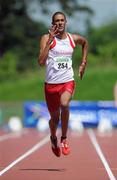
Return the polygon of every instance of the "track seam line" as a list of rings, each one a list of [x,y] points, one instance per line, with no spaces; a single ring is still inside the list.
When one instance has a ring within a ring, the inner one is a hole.
[[[95,135],[92,129],[89,129],[88,132],[89,137],[93,145],[96,150],[96,151],[102,162],[103,166],[104,166],[107,173],[110,179],[111,180],[116,180],[116,179],[111,170],[111,168],[110,168],[108,163],[105,157],[104,156],[104,155],[99,145]]]
[[[1,171],[0,172],[0,176],[1,176],[10,169],[18,163],[33,153],[39,149],[49,141],[50,137],[49,133],[45,138],[35,145],[25,153],[18,158],[14,161]]]
[[[29,132],[27,130],[23,130],[20,132],[13,132],[6,134],[0,136],[0,142],[7,140],[11,138],[18,138],[16,137],[20,138],[18,137],[23,134],[27,134]]]

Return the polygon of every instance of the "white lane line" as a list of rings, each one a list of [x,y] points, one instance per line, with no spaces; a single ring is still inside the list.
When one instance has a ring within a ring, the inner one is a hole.
[[[17,135],[14,133],[10,133],[0,136],[0,142],[4,141],[11,138],[13,138]]]
[[[110,180],[116,180],[116,179],[112,172],[110,167],[109,166],[108,162],[106,160],[106,158],[105,158],[103,153],[99,145],[95,135],[92,129],[89,129],[88,132],[89,137],[93,145],[96,150],[96,151],[102,162],[104,166],[106,171],[107,171],[108,177],[109,175]]]
[[[39,149],[49,141],[50,137],[49,133],[46,137],[34,146],[21,156],[14,161],[1,171],[0,172],[0,176],[1,176],[10,169],[18,163],[33,153]]]
[[[14,132],[6,134],[0,136],[0,142],[4,141],[11,138],[17,138],[21,137],[22,134],[24,134],[28,133],[28,131],[24,129],[25,130],[23,130],[20,132]]]

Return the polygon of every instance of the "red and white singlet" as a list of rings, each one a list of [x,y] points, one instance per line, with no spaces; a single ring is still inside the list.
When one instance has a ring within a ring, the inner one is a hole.
[[[68,32],[67,34],[67,38],[65,39],[60,39],[56,37],[54,39],[50,47],[49,53],[48,55],[48,59],[46,61],[46,83],[52,84],[56,84],[68,82],[74,80],[74,75],[72,65],[72,58],[73,50],[75,46],[75,44],[72,37]]]

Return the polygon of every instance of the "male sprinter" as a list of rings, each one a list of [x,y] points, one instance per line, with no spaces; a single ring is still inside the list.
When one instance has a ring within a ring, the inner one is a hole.
[[[50,138],[51,142],[51,147],[54,154],[58,157],[60,157],[62,151],[62,154],[67,155],[70,153],[70,149],[67,138],[68,123],[69,117],[69,104],[71,99],[74,92],[75,84],[74,79],[74,75],[72,67],[72,56],[74,49],[76,45],[81,45],[82,47],[82,59],[81,64],[79,68],[79,75],[81,79],[82,79],[85,69],[87,61],[88,44],[87,40],[83,37],[79,35],[75,34],[69,34],[65,29],[67,21],[66,18],[65,14],[62,12],[57,12],[53,14],[52,19],[52,27],[49,31],[49,33],[42,36],[40,43],[40,54],[38,60],[38,62],[40,66],[46,65],[46,69],[45,90],[45,96],[49,112],[51,117],[49,122],[50,132],[51,134]],[[59,146],[56,134],[58,124],[60,119],[61,119],[61,132],[62,130],[61,139],[61,149]]]

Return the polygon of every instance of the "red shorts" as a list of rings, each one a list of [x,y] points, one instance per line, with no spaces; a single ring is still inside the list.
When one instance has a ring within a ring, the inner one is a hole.
[[[73,81],[69,81],[69,82],[58,84],[51,84],[45,83],[45,92],[46,104],[47,102],[48,109],[50,112],[54,112],[57,111],[60,105],[60,98],[61,94],[65,91],[67,91],[71,93],[71,95],[73,95],[75,87],[75,82]]]

